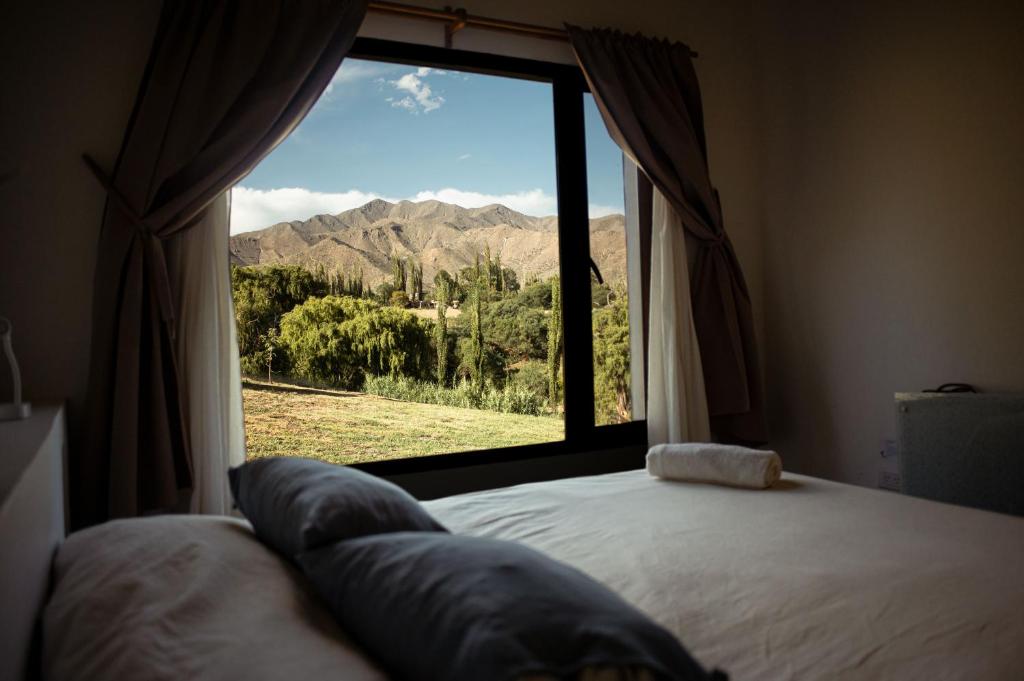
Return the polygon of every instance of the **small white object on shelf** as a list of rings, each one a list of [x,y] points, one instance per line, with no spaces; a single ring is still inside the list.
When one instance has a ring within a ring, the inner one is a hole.
[[[9,402],[0,402],[0,421],[7,420],[18,420],[28,418],[31,414],[31,403],[22,402],[20,371],[14,353],[11,339],[13,326],[9,319],[0,316],[0,345],[2,345],[4,354],[11,370],[13,390],[13,400]]]

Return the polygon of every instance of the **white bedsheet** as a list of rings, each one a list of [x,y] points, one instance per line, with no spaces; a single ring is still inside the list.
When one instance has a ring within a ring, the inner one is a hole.
[[[532,484],[426,502],[427,509],[452,531],[520,541],[580,568],[624,596],[677,635],[700,662],[727,670],[734,679],[921,679],[1024,680],[1024,518],[1006,516],[788,474],[776,488],[759,491],[659,480],[639,471]]]

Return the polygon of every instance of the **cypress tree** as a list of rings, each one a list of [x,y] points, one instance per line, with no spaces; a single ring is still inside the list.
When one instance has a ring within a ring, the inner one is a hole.
[[[486,278],[486,285],[488,293],[493,290],[493,266],[489,244],[485,245],[485,254],[484,271]]]
[[[483,375],[484,341],[482,327],[482,307],[483,285],[479,277],[471,290],[470,304],[471,326],[470,366],[472,382],[479,388],[483,389]]]
[[[560,302],[560,283],[557,276],[551,279],[552,299],[551,314],[549,319],[547,360],[549,397],[551,408],[555,409],[559,395],[559,379],[562,350],[562,312]]]
[[[423,274],[422,265],[418,265],[410,258],[409,262],[410,276],[410,290],[409,294],[411,299],[417,303],[423,300]]]
[[[393,288],[397,291],[405,292],[407,284],[407,276],[405,262],[400,258],[396,256],[392,256],[391,261],[392,266]]]
[[[436,293],[437,303],[437,321],[435,327],[435,341],[437,352],[437,380],[439,385],[445,386],[447,382],[448,349],[446,313],[448,304],[449,290],[448,282],[442,279],[437,287]]]

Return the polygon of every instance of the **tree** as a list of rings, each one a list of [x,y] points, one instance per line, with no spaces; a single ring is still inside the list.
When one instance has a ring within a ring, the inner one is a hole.
[[[423,301],[423,274],[422,265],[418,265],[412,258],[409,258],[408,265],[410,289],[409,294],[410,299],[417,303]]]
[[[275,327],[268,330],[262,337],[263,343],[263,350],[268,382],[272,383],[272,368],[274,360],[274,355],[278,345],[280,333],[278,329]]]
[[[611,286],[607,283],[599,283],[593,272],[591,272],[591,299],[593,307],[601,307],[609,305],[612,301],[614,296]]]
[[[543,309],[527,306],[521,296],[517,295],[510,296],[484,305],[484,326],[489,344],[498,346],[511,361],[516,363],[531,359],[544,361],[546,357],[548,332],[548,318]]]
[[[549,399],[552,409],[558,404],[560,392],[560,372],[563,347],[562,330],[562,314],[560,302],[560,282],[558,277],[553,277],[550,284],[551,288],[552,304],[549,320],[547,361],[548,365],[548,387]]]
[[[364,275],[362,266],[358,266],[356,269],[351,281],[349,288],[349,295],[356,297],[362,297],[364,293]]]
[[[387,282],[380,283],[374,291],[373,296],[377,302],[383,305],[387,305],[390,304],[392,294],[395,290],[391,283]]]
[[[443,269],[439,269],[434,276],[433,283],[435,287],[439,287],[443,283],[449,286],[449,293],[451,285],[455,283],[450,273]]]
[[[598,425],[628,421],[631,414],[630,367],[630,347],[628,309],[625,295],[615,295],[611,304],[594,310],[592,314],[594,361],[595,403],[595,418]]]
[[[435,289],[437,309],[437,318],[435,326],[435,342],[437,354],[437,383],[443,386],[447,385],[448,358],[449,353],[446,312],[448,304],[449,284],[443,277]]]
[[[464,299],[465,295],[457,279],[458,273],[454,279],[449,272],[441,268],[435,275],[433,280],[434,288],[434,296],[436,300],[437,291],[443,282],[447,287],[447,298],[448,304],[457,307]]]
[[[494,290],[493,270],[493,266],[489,244],[485,244],[485,250],[483,268],[483,275],[485,278],[486,289],[488,293]]]
[[[392,279],[392,283],[394,290],[405,292],[407,284],[407,275],[405,263],[402,259],[397,256],[391,256]]]
[[[316,266],[313,270],[314,279],[323,287],[326,292],[329,288],[329,283],[330,281],[324,265],[322,262],[318,262]]]
[[[389,304],[393,307],[406,309],[409,305],[409,297],[405,291],[397,290],[390,294]]]
[[[234,303],[239,351],[245,371],[249,373],[261,373],[264,367],[265,340],[270,330],[278,328],[278,323],[282,315],[311,297],[329,294],[328,284],[316,278],[314,274],[299,266],[236,266],[231,269],[232,292]],[[286,357],[281,353],[276,353],[273,362],[275,371],[282,372],[287,370]]]
[[[504,295],[518,293],[521,289],[518,277],[513,269],[508,267],[503,267],[500,271],[500,285]]]
[[[354,390],[361,389],[365,374],[400,376],[421,379],[428,377],[431,366],[429,332],[424,322],[408,311],[385,307],[373,302],[344,296],[328,296],[310,299],[282,317],[280,343],[287,353],[295,376],[308,380]]]
[[[535,280],[528,284],[519,292],[518,299],[522,301],[527,307],[542,309],[550,309],[552,305],[552,287],[550,282],[543,282]]]
[[[485,284],[478,278],[470,291],[469,298],[470,330],[469,361],[472,383],[479,389],[483,389],[484,381],[483,369],[484,365],[484,343],[482,309]]]

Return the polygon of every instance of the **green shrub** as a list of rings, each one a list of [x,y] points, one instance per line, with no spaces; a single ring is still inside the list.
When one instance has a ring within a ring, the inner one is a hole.
[[[251,376],[257,376],[262,377],[266,375],[266,366],[261,364],[260,356],[252,355],[242,355],[240,358],[240,367],[242,375]]]
[[[524,386],[510,382],[500,389],[490,385],[484,390],[481,396],[481,408],[506,413],[513,413],[537,416],[543,412],[545,403],[543,398]]]
[[[517,365],[514,372],[510,378],[511,382],[524,388],[539,396],[542,400],[546,398],[548,387],[547,368],[546,363],[542,361],[530,360]]]
[[[510,383],[501,389],[489,384],[481,390],[466,380],[462,380],[454,388],[447,388],[434,383],[412,379],[407,377],[377,376],[367,375],[362,390],[367,393],[398,400],[464,408],[483,409],[501,412],[538,416],[544,413],[544,402],[539,396],[522,386]]]

